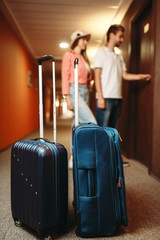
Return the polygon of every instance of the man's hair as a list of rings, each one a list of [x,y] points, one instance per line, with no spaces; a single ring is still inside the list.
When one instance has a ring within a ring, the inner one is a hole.
[[[107,43],[109,41],[110,33],[114,33],[115,34],[119,31],[125,32],[125,28],[121,25],[115,24],[116,25],[111,25],[106,34],[107,36]]]

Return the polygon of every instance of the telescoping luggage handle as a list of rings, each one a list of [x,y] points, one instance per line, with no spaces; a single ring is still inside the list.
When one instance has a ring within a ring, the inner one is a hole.
[[[78,90],[79,92],[78,85],[78,63],[79,59],[77,57],[74,61],[74,69],[75,85],[75,126],[78,126],[79,124],[79,95]]]
[[[42,77],[42,62],[50,60],[52,60],[52,69],[53,87],[53,140],[56,144],[56,106],[55,102],[56,102],[55,83],[55,61],[52,55],[45,55],[38,59],[39,71],[39,114],[40,132],[40,138],[43,138],[44,136],[43,119],[43,100]]]

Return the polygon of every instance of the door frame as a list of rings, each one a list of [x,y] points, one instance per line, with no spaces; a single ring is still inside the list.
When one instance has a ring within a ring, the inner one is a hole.
[[[140,39],[138,33],[137,35],[138,29],[137,21],[138,23],[138,21],[149,8],[152,8],[151,10],[151,14],[152,16],[150,29],[151,33],[151,43],[154,48],[154,25],[153,10],[153,0],[149,0],[145,2],[141,8],[137,10],[130,20],[130,34],[131,32],[130,40],[131,38],[130,47],[131,50],[130,55],[130,59],[129,63],[130,69],[129,67],[129,72],[138,73],[139,57],[140,50],[139,47],[139,43]],[[130,88],[129,90],[131,94],[130,95],[130,115],[129,140],[131,143],[129,149],[129,156],[136,160],[136,133],[137,127],[136,129],[135,119],[137,108],[135,103],[136,99],[136,81],[134,84],[134,82],[130,84]],[[152,164],[152,160],[151,158],[147,165],[148,169],[148,170],[150,174]],[[154,65],[154,49],[152,50],[153,54],[151,54],[151,62],[153,62],[153,67]],[[154,66],[151,70],[152,80],[153,82],[154,76]],[[153,115],[152,117],[152,121],[153,123]],[[151,126],[153,129],[153,124]],[[151,146],[151,151],[152,151],[152,147]],[[151,153],[150,155],[152,156],[152,152]],[[151,133],[151,137],[152,139],[152,135]],[[151,130],[152,133],[152,129],[151,128]]]

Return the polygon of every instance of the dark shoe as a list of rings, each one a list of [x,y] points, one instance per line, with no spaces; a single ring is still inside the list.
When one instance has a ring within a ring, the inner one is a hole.
[[[125,161],[123,161],[123,166],[126,167],[130,166],[129,162]]]

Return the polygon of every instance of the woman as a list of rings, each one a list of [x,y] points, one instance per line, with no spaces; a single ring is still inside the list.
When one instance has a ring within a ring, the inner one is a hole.
[[[70,51],[65,53],[62,60],[62,94],[66,97],[67,105],[67,109],[75,111],[75,92],[74,81],[75,83],[74,74],[74,62],[75,58],[79,58],[78,69],[78,73],[79,93],[79,122],[82,123],[92,122],[93,123],[97,123],[95,118],[91,110],[88,105],[88,96],[89,98],[88,84],[91,79],[91,71],[89,61],[86,54],[86,47],[91,35],[89,34],[85,34],[81,31],[75,31],[71,36],[71,46],[70,44],[71,49]]]
[[[75,31],[71,36],[71,51],[65,53],[62,60],[62,93],[66,98],[67,104],[67,108],[74,111],[75,96],[74,83],[75,79],[74,78],[74,62],[75,58],[79,58],[78,71],[79,93],[79,122],[82,123],[91,122],[96,123],[96,120],[93,114],[88,105],[88,96],[89,98],[88,84],[91,79],[91,71],[89,61],[86,54],[86,50],[87,44],[90,38],[90,34],[85,34],[81,31]]]

